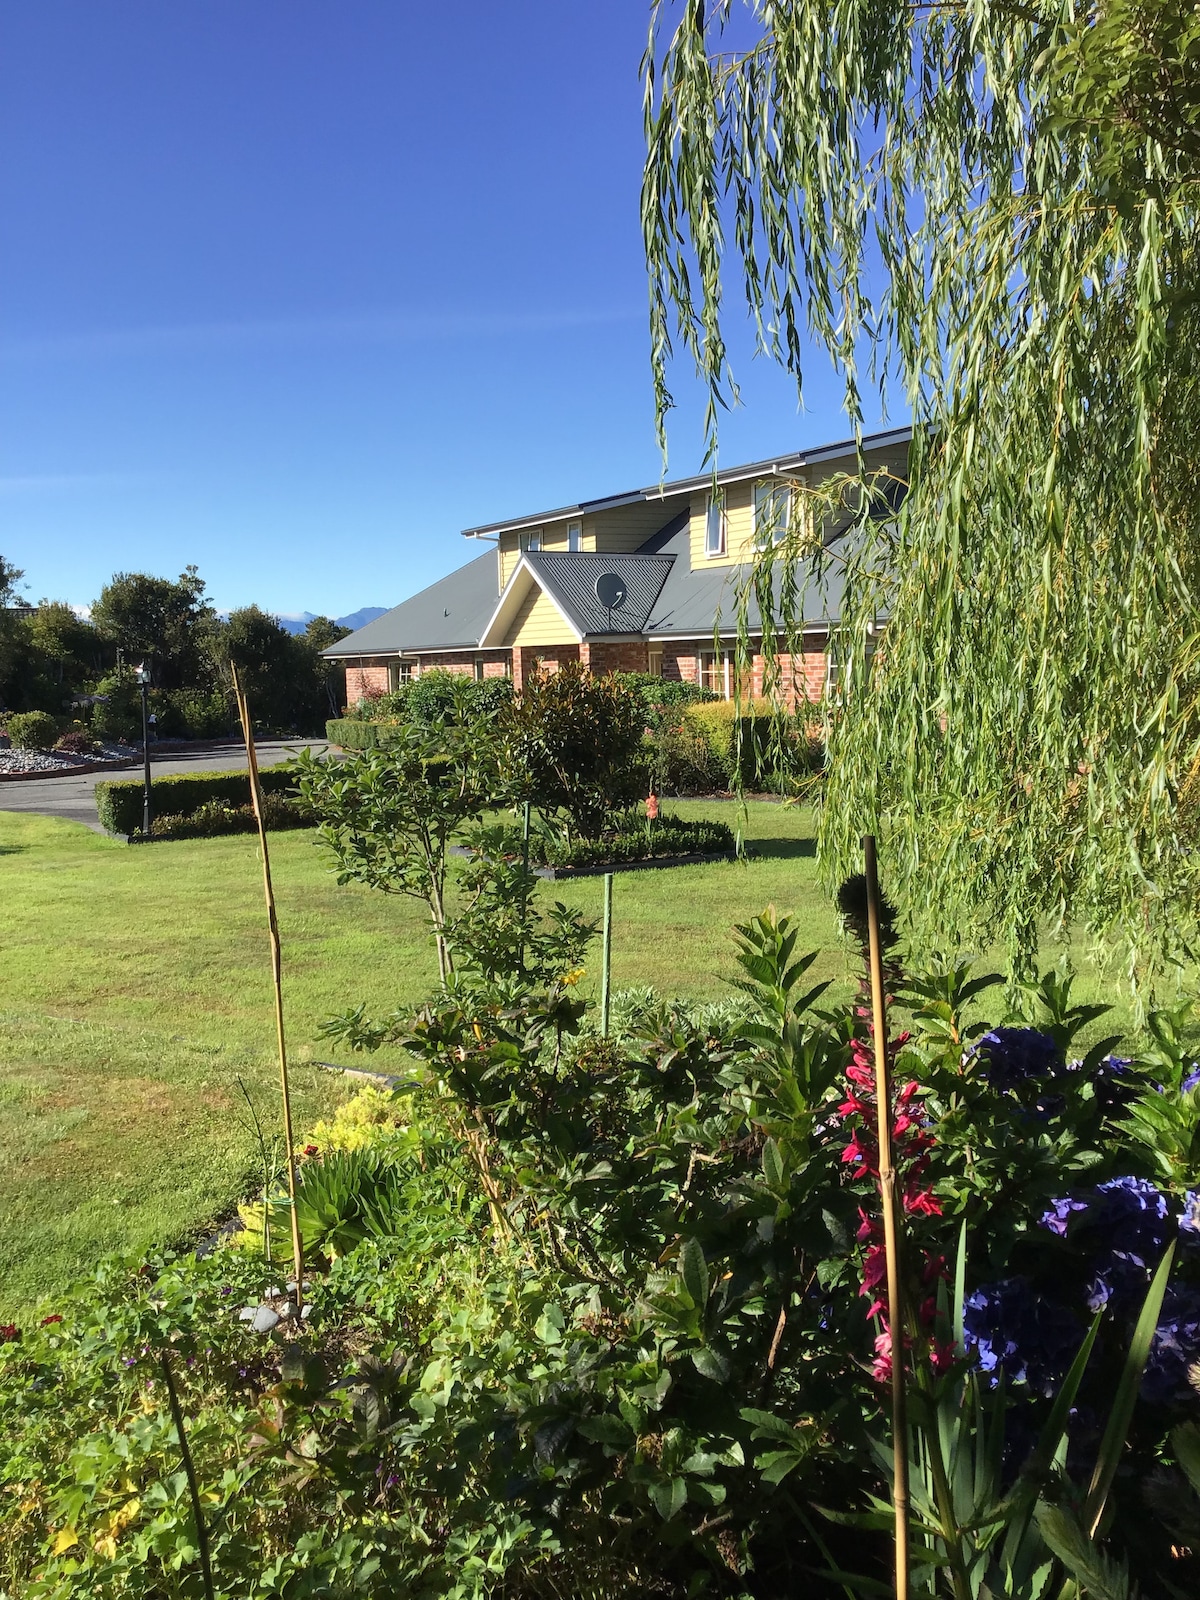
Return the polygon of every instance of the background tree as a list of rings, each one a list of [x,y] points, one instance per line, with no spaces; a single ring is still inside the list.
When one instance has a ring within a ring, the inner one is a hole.
[[[856,864],[861,832],[881,831],[903,906],[931,940],[1009,937],[1017,961],[1028,960],[1040,915],[1077,919],[1123,944],[1132,967],[1161,964],[1194,942],[1198,907],[1193,796],[1200,771],[1197,608],[1197,212],[1200,13],[1180,0],[1105,0],[1080,12],[1047,3],[901,6],[862,0],[696,5],[657,4],[647,66],[648,153],[643,198],[660,418],[674,336],[708,381],[710,444],[721,402],[731,397],[721,276],[737,263],[760,345],[801,379],[804,330],[840,365],[850,416],[861,421],[866,386],[902,385],[914,422],[910,490],[896,515],[879,515],[886,485],[839,482],[816,496],[816,528],[847,530],[832,546],[806,538],[804,514],[765,564],[817,554],[817,572],[843,568],[843,704],[828,728],[831,764],[819,829],[822,861],[831,884]],[[756,587],[781,645],[794,644],[802,609],[795,584],[771,585],[760,572]],[[887,618],[886,644],[872,653],[880,619]]]
[[[314,651],[314,667],[323,685],[330,718],[339,716],[346,703],[345,667],[339,663],[320,660],[320,653],[349,635],[352,630],[325,616],[310,617],[303,635]]]
[[[206,658],[201,646],[203,633],[216,616],[210,602],[205,599],[205,585],[195,566],[188,566],[176,582],[143,574],[116,573],[92,607],[92,620],[98,633],[114,645],[127,665],[134,665],[147,655],[152,658],[156,683],[169,689],[195,684],[202,672]]]
[[[17,609],[20,603],[19,584],[24,573],[0,554],[0,703],[6,703],[5,696],[19,637],[20,621]]]
[[[321,731],[329,710],[325,687],[326,667],[309,637],[289,634],[272,615],[253,604],[230,613],[226,623],[210,632],[209,645],[223,685],[231,687],[230,662],[236,662],[256,722],[275,731],[307,734]]]

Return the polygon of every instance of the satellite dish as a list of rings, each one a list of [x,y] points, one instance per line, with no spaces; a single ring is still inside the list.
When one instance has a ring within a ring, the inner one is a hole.
[[[599,602],[609,610],[620,608],[625,602],[627,590],[624,580],[616,573],[606,573],[596,577],[595,590]]]

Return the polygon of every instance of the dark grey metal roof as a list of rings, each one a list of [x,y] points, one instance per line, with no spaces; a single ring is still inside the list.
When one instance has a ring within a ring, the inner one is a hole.
[[[711,486],[715,475],[711,472],[573,504],[462,530],[464,537],[485,537],[574,516],[583,516],[622,505],[662,500]],[[852,454],[856,448],[856,440],[850,439],[797,452],[786,452],[773,458],[716,471],[715,480],[719,485],[750,478],[792,473],[808,465],[815,465]],[[879,449],[911,439],[911,427],[905,426],[862,437],[859,442],[864,450]]]
[[[690,555],[690,532],[686,523],[662,543],[660,534],[647,543],[655,544],[662,555],[677,555],[657,601],[651,609],[642,632],[651,637],[701,637],[712,634],[719,621],[722,632],[731,632],[737,627],[738,593],[751,576],[751,565],[702,564],[693,570]],[[819,588],[815,583],[803,588],[803,621],[816,626],[840,616],[841,582],[835,563]],[[760,623],[759,607],[752,600],[747,618],[752,629]],[[780,585],[776,576],[776,594]]]
[[[473,649],[477,644],[496,604],[498,573],[496,552],[491,549],[459,569],[421,591],[321,653],[329,660],[427,650]]]
[[[638,553],[581,553],[529,552],[524,559],[539,584],[581,635],[628,633],[640,635],[676,560],[674,554],[663,556]],[[615,573],[626,585],[625,603],[610,612],[598,599],[594,584],[604,573]]]

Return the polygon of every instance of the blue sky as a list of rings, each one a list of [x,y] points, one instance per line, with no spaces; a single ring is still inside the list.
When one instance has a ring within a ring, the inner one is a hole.
[[[255,601],[280,613],[393,604],[478,551],[459,537],[461,527],[657,481],[662,466],[654,436],[638,201],[642,152],[640,68],[648,0],[463,0],[455,7],[371,0],[0,0],[0,553],[25,570],[28,594],[88,603],[114,569],[174,575],[194,561],[223,609]],[[846,435],[837,379],[814,360],[801,415],[789,377],[734,345],[745,405],[723,420],[721,459],[727,464]],[[702,458],[702,392],[684,370],[674,372],[669,475],[696,471]]]

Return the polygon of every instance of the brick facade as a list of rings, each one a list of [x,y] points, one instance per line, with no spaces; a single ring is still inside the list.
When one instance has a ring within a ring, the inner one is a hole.
[[[512,674],[515,692],[520,693],[526,678],[541,668],[550,671],[556,671],[559,666],[567,662],[580,660],[580,646],[572,644],[559,646],[513,646],[512,651]]]
[[[366,698],[375,698],[389,691],[389,669],[387,665],[367,666],[349,664],[346,668],[346,700],[348,706],[353,705]]]
[[[541,666],[551,670],[568,661],[578,661],[595,674],[648,671],[648,644],[643,638],[554,646],[516,647],[512,649],[419,656],[411,659],[417,674],[436,669],[473,677],[478,659],[482,658],[484,678],[512,675],[518,694],[527,676]],[[780,662],[785,701],[793,711],[803,698],[818,704],[826,693],[827,651],[823,640],[820,646],[806,650],[802,656],[782,656]],[[711,639],[662,643],[661,676],[668,681],[694,683],[698,681],[698,655],[712,648]],[[347,705],[388,692],[392,679],[388,663],[346,666]],[[760,653],[753,657],[751,692],[756,698],[762,694],[765,662]]]
[[[647,672],[647,643],[640,639],[627,640],[585,643],[580,646],[580,660],[595,676],[616,672]]]

